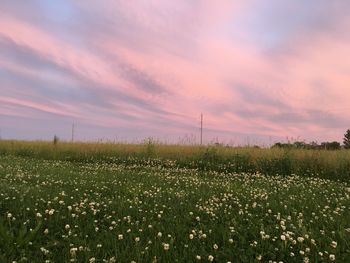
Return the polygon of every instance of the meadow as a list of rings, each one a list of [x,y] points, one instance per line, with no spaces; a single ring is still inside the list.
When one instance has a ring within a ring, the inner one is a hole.
[[[177,145],[173,146],[150,143],[136,145],[119,144],[65,143],[0,141],[0,262],[325,262],[350,262],[350,198],[349,169],[350,155],[348,151],[311,151],[272,149],[191,146]]]
[[[196,169],[203,171],[211,171],[237,173],[260,173],[266,175],[273,175],[290,176],[294,174],[302,176],[344,181],[350,181],[350,150],[314,150],[244,147],[228,147],[220,145],[201,146],[197,145],[171,145],[158,143],[150,138],[143,143],[137,144],[115,143],[78,143],[60,142],[56,144],[43,141],[12,141],[0,140],[0,155],[10,155],[40,159],[89,163],[100,162],[126,164],[147,164],[151,161],[154,165],[167,166],[168,161],[175,162],[177,167],[183,168]]]

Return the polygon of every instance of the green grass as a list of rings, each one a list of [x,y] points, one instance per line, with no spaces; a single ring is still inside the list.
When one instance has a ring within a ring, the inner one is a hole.
[[[184,168],[198,169],[204,171],[211,171],[237,173],[259,173],[272,176],[276,175],[289,176],[295,174],[300,176],[313,177],[335,180],[350,181],[350,150],[327,151],[323,150],[277,149],[262,149],[251,147],[228,147],[220,146],[172,145],[158,144],[151,141],[144,144],[90,143],[70,143],[60,142],[56,145],[50,142],[0,141],[0,155],[9,155],[49,160],[71,161],[89,163],[104,161],[111,163],[128,164],[132,165],[142,163],[150,163],[165,166],[169,161],[179,167]]]
[[[289,160],[294,153],[252,149],[230,149],[208,150],[204,148],[179,146],[172,148],[158,145],[149,153],[140,145],[131,146],[119,145],[79,145],[61,144],[56,148],[46,143],[27,143],[7,142],[10,148],[1,147],[3,154],[0,158],[0,262],[207,262],[212,255],[214,262],[268,262],[323,262],[330,262],[334,255],[336,262],[350,262],[350,188],[346,181],[329,180],[314,177],[286,176],[273,176],[277,161],[273,161],[269,164],[263,163],[256,167],[272,167],[266,175],[230,172],[229,162],[222,162],[224,156],[230,158],[236,154],[242,158],[233,170],[244,170],[247,160],[257,162],[265,154],[264,160]],[[316,153],[302,152],[297,156],[304,159],[319,157],[324,154],[335,159],[329,159],[326,165],[333,165],[337,158],[348,158],[346,153]],[[283,161],[280,169],[293,169],[294,162]],[[145,152],[157,159],[140,158]],[[317,169],[313,158],[309,169]],[[165,159],[159,159],[163,151],[167,154]]]

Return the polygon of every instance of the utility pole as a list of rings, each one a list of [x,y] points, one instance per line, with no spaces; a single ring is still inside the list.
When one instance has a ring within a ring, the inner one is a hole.
[[[203,115],[201,112],[201,117],[200,132],[200,145],[202,145],[203,141]]]
[[[72,127],[72,135],[71,140],[73,144],[74,141],[74,135],[75,129],[75,125],[73,122]]]

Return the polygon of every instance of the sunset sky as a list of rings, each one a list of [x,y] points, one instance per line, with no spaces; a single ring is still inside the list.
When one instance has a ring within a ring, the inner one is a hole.
[[[177,142],[180,138],[199,137],[200,113],[204,114],[204,138],[207,143],[215,139],[234,144],[265,144],[294,137],[301,140],[340,141],[350,124],[350,2],[323,0],[215,0],[75,0],[34,0],[26,1],[0,0],[0,121],[1,137],[5,139],[52,139],[55,134],[65,140],[70,139],[72,123],[76,123],[76,140],[113,139],[131,141],[151,137],[170,142]]]

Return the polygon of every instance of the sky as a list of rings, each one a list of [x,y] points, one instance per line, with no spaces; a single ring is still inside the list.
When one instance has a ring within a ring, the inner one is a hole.
[[[277,141],[295,140],[316,141],[341,141],[350,124],[350,2],[322,0],[215,0],[103,0],[38,0],[24,1],[0,0],[0,136],[4,139],[51,140],[55,134],[63,140],[70,140],[73,122],[75,140],[91,141],[100,140],[137,142],[149,137],[165,142],[199,142],[201,112],[203,116],[203,140],[207,143],[216,141],[238,145],[247,144],[267,145]]]

